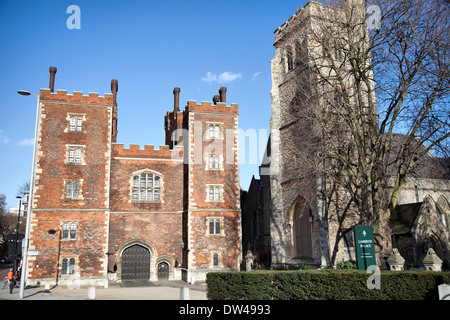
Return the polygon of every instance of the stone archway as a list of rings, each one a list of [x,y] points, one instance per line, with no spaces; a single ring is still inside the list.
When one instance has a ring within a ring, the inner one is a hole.
[[[291,210],[292,241],[293,255],[293,259],[313,259],[314,257],[313,253],[312,238],[312,221],[311,210],[309,206],[306,201],[302,198],[298,198],[295,202]]]
[[[135,244],[125,249],[122,253],[122,269],[121,276],[122,280],[150,280],[150,251],[146,248],[138,244]]]
[[[117,272],[119,279],[123,281],[132,280],[146,280],[157,281],[156,261],[158,254],[155,246],[150,242],[141,238],[135,238],[124,242],[120,245],[117,254]]]

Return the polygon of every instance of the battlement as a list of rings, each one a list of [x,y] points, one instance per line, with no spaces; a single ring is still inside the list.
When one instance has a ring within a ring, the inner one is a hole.
[[[196,101],[192,100],[189,100],[185,108],[185,112],[197,111],[206,112],[223,113],[234,114],[238,114],[238,104],[233,103],[227,106],[225,102],[218,102],[215,104],[210,103],[212,102],[206,101],[202,101],[200,105]]]
[[[83,92],[75,91],[71,94],[68,94],[66,90],[59,90],[55,93],[49,89],[45,88],[40,90],[40,97],[41,101],[57,101],[69,103],[97,104],[100,105],[114,105],[114,99],[113,94],[109,93],[105,93],[104,96],[99,96],[99,94],[95,92],[89,92],[89,95],[83,95]]]
[[[160,150],[155,150],[153,145],[145,145],[143,151],[139,145],[134,144],[130,144],[129,149],[125,149],[124,144],[112,144],[112,157],[142,158],[167,159],[177,159],[182,158],[182,148],[178,147],[172,150],[166,145],[160,146]]]
[[[299,28],[303,23],[307,23],[306,21],[312,17],[316,17],[320,15],[320,13],[324,7],[321,3],[313,0],[309,0],[304,6],[297,10],[295,14],[293,15],[279,27],[274,31],[275,41],[275,45],[279,41],[283,39],[286,34],[290,33],[294,29]]]

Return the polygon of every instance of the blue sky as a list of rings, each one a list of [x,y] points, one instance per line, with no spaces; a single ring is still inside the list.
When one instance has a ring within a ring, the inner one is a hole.
[[[55,89],[74,91],[90,92],[109,93],[111,79],[118,79],[119,144],[153,144],[157,148],[164,143],[164,114],[173,108],[173,87],[181,87],[180,107],[184,108],[188,100],[210,101],[222,85],[227,87],[227,104],[238,103],[240,108],[239,127],[243,130],[263,130],[257,149],[260,154],[266,142],[264,134],[269,129],[271,80],[270,61],[274,57],[273,31],[280,26],[304,4],[305,0],[189,1],[170,0],[166,1],[86,1],[76,0],[32,1],[0,0],[0,144],[0,193],[6,194],[8,206],[17,207],[16,191],[30,176],[35,116],[36,98],[17,95],[17,91],[22,89],[37,94],[40,88],[48,88],[50,66],[57,66]],[[248,188],[252,175],[258,176],[259,159],[249,154],[249,144],[241,142],[241,185],[244,190]],[[80,7],[80,29],[69,29],[66,22],[72,14],[66,11],[71,4]]]

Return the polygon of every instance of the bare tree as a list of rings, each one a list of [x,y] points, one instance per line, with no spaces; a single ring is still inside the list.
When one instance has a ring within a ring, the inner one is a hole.
[[[16,191],[16,196],[21,196],[23,198],[25,193],[28,193],[29,191],[30,183],[29,181],[25,181],[20,185]]]
[[[327,198],[331,201],[341,201],[340,210],[335,210],[337,220],[344,225],[344,219],[356,219],[361,223],[373,225],[379,252],[390,247],[389,218],[397,203],[399,194],[418,162],[428,157],[449,156],[450,118],[449,101],[450,79],[449,25],[450,7],[448,1],[438,0],[325,0],[322,7],[311,19],[310,27],[305,38],[305,44],[296,56],[303,56],[304,65],[297,73],[294,98],[291,103],[293,115],[305,124],[299,132],[296,142],[303,168],[308,169],[299,170],[298,178],[313,170],[327,179]],[[338,191],[347,195],[339,200],[335,197]],[[353,209],[354,215],[348,214]]]

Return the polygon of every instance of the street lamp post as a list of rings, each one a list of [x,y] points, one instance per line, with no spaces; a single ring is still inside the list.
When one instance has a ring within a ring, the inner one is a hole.
[[[29,196],[25,235],[23,241],[22,264],[22,268],[20,286],[19,298],[22,299],[24,294],[24,285],[26,281],[28,252],[30,231],[30,226],[32,213],[33,201],[34,174],[35,171],[36,151],[38,131],[38,123],[40,112],[40,95],[36,95],[24,90],[19,90],[18,93],[27,96],[32,95],[37,97],[36,116],[34,136],[33,150],[31,171],[30,178]]]
[[[15,198],[19,199],[19,205],[18,218],[16,227],[16,231],[14,243],[14,252],[13,271],[13,276],[18,269],[17,261],[18,253],[17,247],[18,237],[20,225],[20,218],[21,204],[22,206],[21,200],[22,196],[18,196]]]

